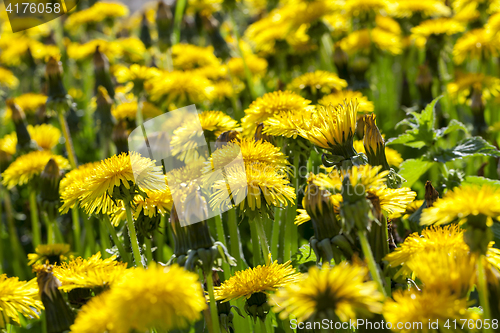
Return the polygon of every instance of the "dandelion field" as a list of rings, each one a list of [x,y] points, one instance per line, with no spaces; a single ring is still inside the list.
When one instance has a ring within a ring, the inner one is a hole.
[[[32,28],[12,33],[8,2],[0,5],[0,332],[84,333],[181,332],[289,333],[294,332],[500,332],[500,2],[491,0],[186,0],[145,2],[136,13],[120,2],[81,0],[71,13]],[[33,17],[21,15],[15,25],[33,26]]]

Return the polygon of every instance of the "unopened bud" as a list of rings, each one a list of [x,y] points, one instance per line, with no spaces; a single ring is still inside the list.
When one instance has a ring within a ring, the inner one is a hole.
[[[129,151],[128,146],[128,139],[130,132],[127,128],[127,122],[124,120],[122,120],[116,124],[113,131],[112,138],[117,150],[117,154],[125,153]]]
[[[140,36],[140,40],[142,41],[146,48],[150,48],[152,45],[152,40],[148,21],[145,14],[144,13],[142,19],[141,23]]]
[[[264,123],[259,123],[256,128],[255,135],[254,137],[256,142],[257,141],[260,140],[270,142],[272,141],[270,136],[264,133],[263,134],[264,125],[265,127]]]
[[[239,136],[239,132],[238,132],[234,130],[230,130],[222,133],[217,137],[215,144],[215,149],[219,149],[222,148],[227,145],[227,143],[235,141],[240,142]]]
[[[95,77],[95,87],[94,92],[97,96],[99,86],[103,86],[106,90],[111,98],[114,98],[115,93],[114,88],[109,70],[109,61],[105,54],[104,54],[99,50],[100,46],[97,46],[93,56],[93,60]]]
[[[24,112],[12,99],[8,99],[6,103],[8,108],[11,110],[11,118],[13,121],[15,126],[17,139],[17,146],[16,150],[18,154],[29,151],[38,150],[37,144],[32,140],[30,135],[27,129],[26,118]]]
[[[383,170],[389,170],[390,168],[386,158],[385,151],[385,144],[381,134],[376,124],[375,118],[375,114],[364,115],[365,130],[364,131],[364,141],[363,141],[369,164],[373,166],[379,165],[383,167]]]
[[[431,181],[427,181],[425,185],[425,195],[426,207],[428,208],[432,207],[436,200],[439,199],[439,194],[432,184]]]

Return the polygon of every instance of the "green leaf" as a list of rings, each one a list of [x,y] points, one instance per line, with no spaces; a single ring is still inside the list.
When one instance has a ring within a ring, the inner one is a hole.
[[[432,160],[439,162],[444,163],[460,158],[472,156],[489,156],[500,157],[500,151],[480,137],[471,137],[473,138],[468,138],[461,141],[453,148],[448,149],[440,150],[434,153],[430,156]]]
[[[487,185],[500,188],[500,182],[499,180],[495,180],[483,177],[475,176],[467,176],[463,182],[462,181],[462,185],[478,185],[482,186],[483,185]]]
[[[454,119],[452,119],[448,125],[448,126],[437,130],[436,132],[437,138],[440,138],[448,134],[456,131],[461,130],[467,134],[468,134],[468,130],[464,124]]]
[[[310,267],[317,264],[316,263],[317,258],[314,252],[311,248],[309,244],[306,244],[299,248],[297,252],[292,256],[292,264],[293,266],[298,268],[301,272],[307,272],[309,267]]]
[[[435,118],[435,106],[440,97],[438,97],[431,102],[421,113],[415,112],[411,112],[410,115],[414,119],[404,120],[399,124],[405,124],[411,126],[411,128],[401,135],[396,138],[391,139],[387,141],[387,145],[400,144],[419,149],[427,146],[431,146],[434,142],[436,140],[437,132],[434,128]]]
[[[399,174],[406,179],[406,183],[405,181],[401,186],[410,187],[432,166],[434,162],[426,160],[420,158],[418,159],[410,159],[403,162],[400,166]]]

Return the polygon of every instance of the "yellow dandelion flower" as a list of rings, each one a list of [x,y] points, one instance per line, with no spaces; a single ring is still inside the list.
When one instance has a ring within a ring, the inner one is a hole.
[[[45,245],[41,244],[36,247],[35,252],[28,254],[28,265],[39,264],[44,264],[48,263],[53,264],[59,263],[67,259],[70,252],[70,245],[66,244],[49,244]]]
[[[213,96],[215,100],[223,101],[225,99],[229,99],[238,94],[242,92],[245,87],[245,84],[237,78],[233,78],[232,82],[228,80],[221,80],[213,83],[214,92],[213,90]]]
[[[311,220],[311,218],[305,209],[297,209],[297,214],[294,220],[294,224],[299,225],[301,225]]]
[[[172,58],[174,69],[181,70],[190,70],[198,68],[209,67],[216,67],[220,65],[220,60],[214,55],[214,51],[213,46],[203,47],[198,46],[189,44],[177,44],[172,47]]]
[[[48,97],[42,94],[32,93],[27,93],[16,97],[13,99],[14,103],[20,107],[26,114],[33,114],[37,112],[41,106],[45,105]]]
[[[424,21],[417,26],[412,28],[411,31],[415,38],[422,37],[428,38],[432,35],[453,35],[465,31],[465,26],[464,24],[453,19],[443,18],[438,18]]]
[[[500,216],[500,191],[492,186],[485,185],[483,186],[463,186],[454,188],[452,191],[448,191],[444,196],[436,201],[432,207],[423,210],[420,222],[421,225],[428,225],[433,224],[440,225],[449,223],[453,221],[457,220],[461,223],[469,216],[483,215],[488,217],[489,223]]]
[[[213,84],[205,77],[196,73],[179,71],[174,71],[146,82],[145,86],[153,102],[164,101],[165,105],[172,103],[177,103],[181,104],[202,102],[211,100],[213,93]]]
[[[87,24],[96,23],[109,19],[127,16],[129,12],[128,7],[125,5],[120,3],[104,2],[96,2],[92,7],[85,9],[73,12],[65,22],[64,27],[69,31],[73,31],[83,25]]]
[[[245,163],[250,164],[256,162],[273,166],[284,169],[289,165],[287,158],[283,153],[280,148],[275,146],[269,142],[260,140],[256,141],[252,138],[244,138],[238,142],[231,142],[213,152],[211,158],[211,162],[207,162],[207,167],[203,168],[205,172],[212,170],[212,167],[218,169],[230,164],[234,160],[239,157],[242,158]]]
[[[245,58],[246,63],[249,70],[253,76],[260,77],[266,75],[268,65],[267,61],[263,58],[258,57],[254,55],[246,55]],[[245,78],[244,66],[242,58],[238,57],[239,58],[232,58],[228,61],[227,65],[232,75],[233,75],[241,79]]]
[[[243,297],[246,299],[250,298],[253,294],[260,293],[268,293],[273,292],[280,288],[300,280],[301,274],[296,271],[289,261],[283,264],[278,264],[277,260],[273,262],[269,260],[266,265],[262,265],[242,271],[238,271],[220,286],[214,288],[215,299],[219,301],[225,302]]]
[[[454,8],[454,14],[453,19],[454,19],[458,21],[466,23],[471,22],[476,20],[480,17],[480,13],[477,7],[478,7],[478,3],[476,2],[468,2],[465,6],[461,6],[461,8],[456,8],[455,4],[456,4],[462,1],[453,1],[452,5]]]
[[[401,216],[406,210],[407,205],[414,201],[416,196],[416,192],[411,191],[411,189],[406,187],[402,188],[394,189],[383,187],[382,188],[372,189],[367,191],[368,197],[373,202],[375,201],[380,207],[384,211],[388,213],[390,220]]]
[[[399,167],[400,165],[403,161],[401,154],[395,150],[391,148],[387,147],[385,147],[385,152],[387,161],[389,165],[395,167]],[[355,140],[353,144],[354,149],[359,153],[364,153],[366,154],[365,148],[363,142],[363,140]]]
[[[21,156],[20,156],[10,164],[10,165],[3,173],[3,185],[10,189],[17,185],[23,185],[28,183],[32,179],[41,173],[50,159],[54,159],[61,170],[70,168],[69,162],[63,157],[58,155],[55,155],[49,151],[33,151]]]
[[[90,58],[95,52],[97,47],[99,47],[99,51],[105,55],[112,62],[117,58],[121,57],[122,53],[122,48],[119,44],[115,42],[111,42],[101,39],[95,39],[83,44],[75,43],[69,43],[67,46],[67,53],[69,58],[79,61]]]
[[[61,283],[60,289],[67,292],[77,288],[89,288],[101,291],[109,289],[115,283],[121,279],[126,273],[127,263],[117,262],[115,256],[105,259],[101,259],[101,253],[99,252],[87,259],[84,259],[80,257],[53,267],[53,272],[55,276]],[[99,223],[107,223],[105,220]]]
[[[333,36],[339,38],[348,33],[351,29],[351,21],[348,16],[344,15],[340,12],[330,14],[323,17],[324,22],[331,28]]]
[[[490,59],[493,57],[497,57],[500,53],[500,39],[483,28],[484,29],[476,29],[466,33],[456,41],[453,50],[453,59],[456,64],[460,64],[464,62],[466,58],[473,59]]]
[[[292,314],[299,321],[329,318],[335,316],[342,322],[370,317],[374,314],[381,313],[383,296],[377,289],[375,281],[367,281],[368,269],[358,264],[351,264],[344,262],[333,267],[326,265],[320,269],[314,266],[310,268],[306,277],[297,283],[288,285],[284,288],[279,290],[272,299],[273,311],[280,312],[280,318],[284,320]]]
[[[112,199],[115,187],[121,188],[128,191],[132,186],[136,185],[144,189],[157,190],[159,191],[164,189],[166,185],[165,180],[160,167],[157,167],[154,162],[135,153],[130,155],[123,153],[102,161],[81,167],[76,172],[70,173],[68,180],[61,182],[61,199],[63,203],[60,209],[61,212],[66,212],[76,204],[85,210],[87,214],[101,214],[114,213],[117,209],[116,205]]]
[[[6,153],[6,154],[11,156],[15,154],[16,152],[17,139],[17,135],[16,132],[14,132],[4,136],[4,137],[0,139],[0,151]]]
[[[494,35],[494,34],[498,34],[500,31],[500,13],[496,13],[496,14],[490,16],[487,23],[486,22],[485,28],[487,32],[488,33]]]
[[[465,297],[474,285],[476,281],[477,272],[476,269],[476,256],[472,255],[468,252],[464,252],[460,251],[441,252],[443,251],[423,252],[416,253],[407,264],[408,267],[413,273],[422,283],[424,289],[440,291],[447,290],[458,295]]]
[[[272,116],[268,118],[263,122],[264,126],[263,133],[275,136],[283,136],[289,138],[291,137],[295,139],[299,134],[298,128],[308,128],[315,118],[316,108],[313,106],[309,106],[301,111],[296,110],[291,112],[283,112]]]
[[[448,84],[447,89],[449,95],[460,103],[465,103],[470,97],[473,89],[480,90],[482,93],[482,97],[486,100],[500,95],[500,79],[496,77],[486,75],[482,73],[458,73],[455,81]]]
[[[197,148],[199,140],[203,135],[207,142],[215,142],[215,139],[223,132],[230,130],[235,129],[237,125],[237,121],[221,111],[204,111],[197,116],[193,114],[191,119],[187,119],[178,129],[174,130],[171,143],[172,154],[183,161],[191,161],[199,157],[193,155],[193,149]],[[199,131],[200,124],[203,132]],[[208,158],[208,156],[203,156],[203,158]]]
[[[192,15],[196,13],[200,13],[200,15],[208,17],[213,13],[217,12],[221,10],[223,1],[221,0],[188,0],[187,5],[186,13]]]
[[[348,16],[352,16],[356,17],[369,15],[374,13],[376,14],[382,12],[387,9],[389,2],[385,0],[367,0],[369,1],[361,0],[346,0],[343,9]]]
[[[373,102],[369,101],[367,97],[362,94],[361,92],[349,90],[342,90],[325,96],[318,101],[318,103],[324,106],[327,106],[331,104],[335,107],[336,106],[343,103],[345,99],[346,100],[356,100],[358,104],[358,112],[366,113],[374,111],[374,106]]]
[[[152,329],[167,331],[179,328],[183,328],[201,317],[201,312],[207,308],[206,302],[201,285],[198,280],[198,275],[176,265],[165,267],[152,264],[147,269],[139,268],[132,270],[118,282],[113,285],[110,290],[92,299],[87,305],[83,306],[70,330],[75,333],[99,333],[105,331],[112,333],[121,333],[134,331],[146,331]],[[104,321],[103,313],[107,315]]]
[[[8,278],[6,274],[2,274],[0,277],[0,329],[6,329],[7,325],[13,323],[20,326],[19,313],[28,318],[32,317],[38,319],[39,317],[38,313],[44,309],[43,305],[38,296],[38,287],[36,278],[26,282],[24,281],[19,281],[18,277]]]
[[[258,98],[250,104],[249,108],[245,110],[245,116],[242,120],[243,130],[244,135],[251,136],[254,134],[257,124],[264,121],[271,116],[286,112],[302,112],[312,102],[295,93],[288,91],[275,91],[277,92],[268,93],[263,96]]]
[[[136,82],[144,82],[152,79],[157,77],[161,75],[161,71],[159,69],[152,67],[142,66],[137,64],[133,64],[129,67],[122,65],[118,65],[113,67],[113,73],[119,83]]]
[[[381,15],[377,15],[375,18],[375,22],[377,26],[381,29],[396,35],[401,35],[402,31],[400,26],[398,22],[392,18],[385,16]]]
[[[146,48],[143,42],[139,38],[135,37],[128,37],[126,38],[117,38],[114,42],[121,50],[124,61],[131,63],[144,62],[144,56],[147,52]]]
[[[402,54],[403,45],[402,40],[400,35],[389,32],[381,28],[377,27],[372,29],[370,33],[371,34],[371,38],[375,46],[381,50],[386,51],[394,55]]]
[[[361,52],[364,53],[369,53],[373,42],[374,45],[383,51],[387,51],[395,55],[401,53],[403,45],[400,35],[394,34],[378,27],[371,30],[365,29],[354,31],[340,41],[339,44],[342,49],[349,54],[353,54]]]
[[[408,291],[395,291],[390,299],[385,302],[383,310],[383,314],[387,322],[390,322],[394,331],[403,333],[418,332],[429,332],[428,327],[429,323],[438,321],[440,329],[447,330],[443,327],[448,320],[452,320],[468,319],[468,314],[467,309],[469,304],[466,298],[461,298],[456,295],[436,290],[429,290],[425,289],[421,291],[412,290]],[[397,327],[397,323],[402,323],[399,329]]]
[[[292,80],[290,84],[289,88],[293,90],[300,91],[309,88],[313,93],[316,91],[320,91],[323,93],[329,93],[340,90],[347,87],[347,82],[339,77],[334,73],[329,72],[320,70],[317,71],[306,73]]]
[[[439,0],[404,0],[402,1],[396,1],[391,4],[389,10],[388,10],[391,15],[401,18],[406,17],[410,17],[414,15],[420,15],[423,17],[446,17],[451,15],[451,10],[443,1]]]
[[[231,185],[231,195],[236,202],[240,202],[240,209],[245,210],[248,208],[251,211],[259,210],[268,206],[287,206],[290,201],[291,205],[296,197],[293,187],[289,186],[289,182],[285,175],[277,168],[273,166],[256,162],[258,163],[247,164],[244,168],[240,165],[225,168],[226,173],[225,176]],[[217,180],[212,187],[213,192],[210,201],[211,207],[232,207],[230,200],[227,196],[227,183],[223,180]]]
[[[45,150],[50,150],[56,146],[59,142],[61,135],[61,133],[59,129],[49,124],[35,125],[37,126],[28,125],[27,128],[32,140],[33,140],[37,143],[39,147]]]
[[[346,151],[347,154],[353,154],[352,149],[353,138],[356,127],[356,123],[358,108],[356,101],[350,100],[334,107],[330,105],[326,107],[320,105],[317,110],[317,121],[313,123],[311,127],[303,128],[297,128],[299,135],[320,148]],[[342,153],[337,155],[343,155]]]
[[[135,120],[137,115],[138,103],[135,98],[131,101],[125,101],[121,103],[117,104],[113,104],[111,111],[112,115],[117,121],[124,120]],[[156,117],[164,113],[158,108],[154,105],[148,102],[144,101],[141,109],[144,120]]]
[[[18,86],[19,82],[19,81],[11,71],[5,68],[1,67],[0,68],[0,87],[6,87],[4,88],[14,89]]]
[[[367,190],[374,190],[385,187],[386,177],[389,173],[389,171],[381,171],[382,166],[377,166],[363,165],[361,166],[355,166],[348,171],[349,176],[352,186],[361,185]],[[313,183],[323,189],[326,189],[333,193],[340,193],[343,179],[343,175],[335,171],[328,174],[319,174],[314,176]]]

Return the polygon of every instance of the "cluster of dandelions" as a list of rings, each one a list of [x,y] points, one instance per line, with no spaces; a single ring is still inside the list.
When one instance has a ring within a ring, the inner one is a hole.
[[[439,321],[441,331],[446,323],[467,321],[465,330],[490,332],[498,328],[491,319],[500,317],[500,252],[495,244],[500,208],[497,164],[500,122],[495,110],[500,102],[500,80],[492,74],[499,66],[490,60],[500,56],[500,7],[497,1],[385,0],[232,1],[178,1],[174,6],[154,0],[132,15],[125,4],[85,0],[60,26],[54,21],[16,34],[10,33],[7,12],[0,7],[0,122],[1,217],[9,233],[0,232],[0,284],[0,330],[15,331],[27,321],[46,332],[152,332],[207,327],[211,333],[288,330],[291,318],[313,330],[324,319],[340,322],[362,320],[423,324]],[[200,112],[170,119],[140,145],[142,155],[130,149],[129,135],[137,128],[144,136],[153,119],[194,103]],[[463,160],[473,156],[490,159],[481,166],[470,160],[465,170]],[[436,92],[447,95],[436,108]],[[379,126],[389,135],[403,134],[387,141]]]

